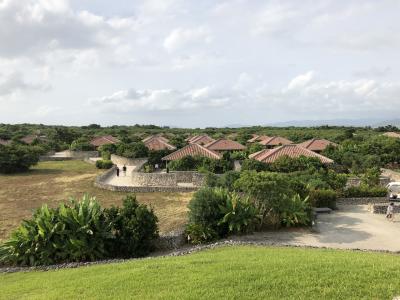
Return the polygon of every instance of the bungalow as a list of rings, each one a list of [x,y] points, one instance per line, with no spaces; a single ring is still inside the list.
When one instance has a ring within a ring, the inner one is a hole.
[[[90,144],[97,148],[101,146],[111,144],[115,144],[120,143],[120,140],[110,135],[106,135],[108,136],[102,136],[93,138],[90,142]]]
[[[43,141],[47,141],[46,135],[45,137],[44,135],[40,136],[35,134],[31,135],[28,135],[20,139],[20,141],[26,144],[30,145],[36,141],[37,140]]]
[[[168,150],[176,150],[176,147],[170,144],[168,140],[169,139],[163,138],[165,137],[154,135],[156,136],[152,136],[145,138],[147,139],[143,139],[143,142],[148,149],[153,151]]]
[[[382,134],[384,135],[384,136],[396,138],[400,138],[400,133],[394,132],[387,132]]]
[[[257,160],[266,163],[272,163],[279,158],[284,156],[288,156],[292,158],[296,158],[301,156],[318,158],[322,163],[327,164],[333,163],[333,160],[298,145],[292,144],[290,145],[283,145],[273,149],[265,149],[250,155],[249,158]]]
[[[210,143],[211,142],[215,141],[214,139],[207,135],[197,135],[187,140],[188,143],[190,144],[194,144],[205,145]]]
[[[278,136],[275,136],[271,137],[267,137],[264,139],[263,139],[258,143],[268,148],[273,148],[277,146],[293,144],[293,142],[283,137]]]
[[[201,145],[197,144],[193,143],[195,144],[190,144],[166,156],[161,159],[164,161],[169,161],[178,160],[188,156],[199,156],[206,157],[212,159],[221,159],[222,155],[212,150],[208,149]]]
[[[211,142],[203,146],[206,148],[212,150],[216,152],[235,151],[241,151],[246,149],[246,147],[239,143],[235,141],[226,139],[218,139],[216,140]]]
[[[246,142],[251,143],[258,142],[264,140],[269,139],[269,137],[264,135],[261,136],[257,135],[253,135],[253,137]]]
[[[337,144],[325,139],[315,139],[315,138],[298,144],[300,146],[309,150],[319,153],[326,149],[329,145],[334,146],[334,147],[338,146]]]

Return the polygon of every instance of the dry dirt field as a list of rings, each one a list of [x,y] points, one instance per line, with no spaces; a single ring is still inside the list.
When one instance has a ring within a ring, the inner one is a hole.
[[[99,189],[93,186],[94,178],[103,171],[97,170],[94,166],[82,161],[63,161],[61,162],[41,162],[28,173],[13,175],[0,175],[0,240],[5,239],[15,227],[19,224],[22,219],[30,217],[32,210],[45,203],[55,207],[58,203],[67,201],[71,197],[81,197],[84,193],[88,193],[98,199],[103,206],[120,205],[122,199],[127,193],[113,192]],[[138,201],[152,206],[158,216],[160,232],[167,232],[181,228],[186,221],[187,213],[187,204],[191,197],[191,193],[139,193],[137,196]]]

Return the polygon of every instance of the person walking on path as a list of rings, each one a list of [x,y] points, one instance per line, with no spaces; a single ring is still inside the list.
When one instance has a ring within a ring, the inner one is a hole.
[[[391,202],[387,208],[386,218],[390,221],[394,221],[394,204],[392,201],[392,204]]]
[[[127,169],[126,165],[124,165],[123,168],[122,167],[124,177],[126,177],[126,173]]]
[[[116,168],[116,174],[118,178],[119,176],[120,170],[118,166]]]

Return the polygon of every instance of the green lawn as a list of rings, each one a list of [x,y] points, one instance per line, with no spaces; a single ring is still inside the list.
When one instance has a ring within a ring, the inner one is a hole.
[[[45,272],[34,272],[0,275],[1,290],[0,299],[124,299],[197,299],[201,298],[212,299],[375,299],[391,299],[396,295],[400,295],[400,256],[391,254],[371,253],[318,249],[285,248],[240,246],[219,248],[179,257],[175,257],[148,259],[117,264],[86,267]]]

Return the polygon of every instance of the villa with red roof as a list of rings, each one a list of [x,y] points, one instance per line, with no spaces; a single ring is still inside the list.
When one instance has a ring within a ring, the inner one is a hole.
[[[273,148],[277,146],[293,144],[293,142],[283,137],[275,136],[271,137],[266,137],[266,138],[261,140],[259,143],[267,148]]]
[[[273,149],[265,149],[261,151],[252,154],[248,157],[265,163],[272,163],[281,157],[286,156],[293,158],[297,158],[301,156],[318,158],[322,163],[327,164],[333,163],[333,160],[298,145],[293,144],[289,145],[283,145]]]
[[[246,147],[239,143],[235,141],[227,139],[218,139],[216,140],[211,142],[203,146],[206,148],[217,152],[234,151],[241,151],[246,149]]]
[[[188,156],[197,156],[206,157],[212,159],[221,159],[222,155],[201,145],[197,144],[193,143],[195,144],[190,144],[166,156],[161,159],[164,161],[169,161],[178,160]]]
[[[337,145],[337,144],[325,139],[313,139],[306,141],[299,144],[298,145],[312,151],[319,153],[326,149],[329,145],[336,147]]]
[[[110,135],[106,135],[108,136],[102,136],[93,138],[90,142],[90,144],[97,148],[104,145],[111,144],[115,144],[120,143],[120,140]]]
[[[189,144],[194,144],[205,145],[210,143],[211,142],[215,141],[214,139],[207,135],[197,135],[187,140]]]
[[[168,140],[168,139],[165,138],[161,136],[155,136],[157,135],[153,136],[150,136],[143,140],[143,142],[148,149],[153,151],[168,150],[176,150],[176,147],[170,144]]]
[[[261,135],[253,135],[253,137],[246,142],[250,143],[259,142],[270,138],[270,137],[263,135],[259,136]]]

